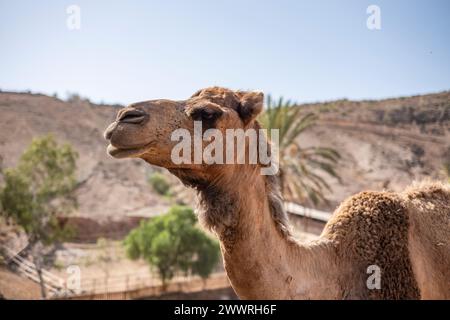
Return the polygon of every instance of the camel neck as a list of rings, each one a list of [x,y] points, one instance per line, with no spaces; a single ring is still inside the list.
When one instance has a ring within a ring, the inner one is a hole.
[[[327,254],[324,246],[320,244],[308,245],[295,242],[285,229],[282,213],[272,210],[284,210],[271,203],[270,187],[267,182],[267,177],[249,174],[240,176],[239,181],[245,181],[245,184],[233,184],[228,181],[227,185],[217,186],[201,192],[201,202],[204,206],[204,211],[200,216],[201,220],[218,234],[220,240],[225,269],[232,285],[240,298],[253,299],[277,298],[282,299],[290,299],[300,297],[309,297],[308,287],[313,283],[317,285],[322,279],[318,279],[317,267],[321,266],[320,260]]]

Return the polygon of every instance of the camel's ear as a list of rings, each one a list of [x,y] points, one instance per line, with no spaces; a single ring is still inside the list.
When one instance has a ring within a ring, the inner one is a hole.
[[[250,92],[237,92],[240,99],[240,104],[238,112],[245,125],[246,125],[256,118],[261,111],[262,111],[263,107],[264,94],[260,91],[252,91]]]

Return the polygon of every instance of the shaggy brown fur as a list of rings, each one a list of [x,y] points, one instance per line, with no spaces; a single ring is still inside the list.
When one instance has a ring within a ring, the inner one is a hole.
[[[240,196],[234,192],[230,192],[230,184],[225,189],[219,184],[210,183],[207,187],[197,187],[199,194],[198,210],[197,210],[201,224],[208,229],[213,231],[218,234],[221,239],[226,245],[227,249],[231,252],[235,239],[236,229],[239,219],[239,213],[241,210],[241,203]],[[277,229],[282,236],[291,241],[295,241],[291,232],[287,214],[284,208],[283,199],[281,195],[279,182],[277,176],[265,176],[265,182],[267,194],[267,200],[269,205],[271,216]],[[238,179],[233,179],[235,183]],[[220,236],[224,233],[223,237]]]
[[[278,230],[286,239],[291,241],[295,241],[291,232],[291,228],[288,220],[288,216],[285,210],[284,205],[283,198],[281,194],[281,189],[279,180],[277,175],[272,175],[270,176],[266,176],[265,179],[268,200],[271,216],[276,225]]]
[[[426,181],[414,184],[406,190],[401,195],[404,204],[408,209],[410,222],[409,237],[409,248],[414,272],[423,297],[430,299],[450,299],[450,197],[450,184],[446,184]]]
[[[448,186],[432,183],[414,186],[401,194],[385,192],[363,192],[345,201],[335,212],[319,240],[303,244],[292,239],[276,176],[260,176],[260,165],[230,165],[174,164],[170,155],[176,142],[171,140],[171,132],[180,128],[187,130],[193,135],[193,120],[201,120],[208,129],[213,127],[223,132],[228,128],[239,129],[260,128],[255,118],[262,109],[263,95],[258,92],[244,92],[214,87],[201,90],[185,101],[156,100],[134,104],[120,111],[116,121],[108,127],[104,137],[111,141],[107,151],[116,158],[139,157],[151,164],[166,168],[187,185],[198,189],[200,202],[199,217],[202,224],[217,234],[220,240],[225,267],[233,287],[242,299],[417,299],[450,298],[450,191]],[[381,270],[381,289],[368,289],[366,282],[368,265],[377,265]]]
[[[420,299],[420,293],[412,269],[408,248],[408,239],[409,219],[408,212],[398,195],[386,192],[363,192],[354,196],[342,203],[326,226],[322,236],[329,239],[336,245],[337,255],[342,259],[343,263],[352,263],[361,274],[365,274],[368,266],[373,265],[380,267],[382,281],[380,290],[370,290],[366,287],[353,288],[351,284],[344,276],[341,280],[343,298],[351,297],[353,291],[359,291],[360,296],[373,299]]]

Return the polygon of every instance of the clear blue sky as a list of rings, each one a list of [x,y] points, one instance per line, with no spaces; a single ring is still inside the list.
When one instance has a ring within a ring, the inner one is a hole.
[[[300,102],[329,100],[346,97],[352,99],[379,98],[450,90],[450,0],[408,1],[404,0],[252,1],[145,1],[78,0],[66,1],[44,0],[0,0],[0,89],[7,90],[40,92],[64,96],[68,91],[76,92],[97,102],[124,103],[157,98],[185,99],[200,87],[218,85],[238,89],[259,89],[277,96],[282,95]],[[71,32],[66,26],[66,7],[76,3],[81,9],[81,30]],[[371,3],[381,7],[381,30],[371,31],[366,28],[367,8]]]

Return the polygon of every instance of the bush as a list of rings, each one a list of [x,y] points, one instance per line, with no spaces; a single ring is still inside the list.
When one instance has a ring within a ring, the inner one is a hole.
[[[69,144],[59,145],[51,134],[43,137],[34,139],[31,144],[22,155],[17,166],[4,170],[4,186],[0,190],[1,213],[4,218],[11,220],[24,229],[31,243],[40,242],[47,245],[67,238],[67,230],[58,223],[57,216],[70,211],[75,208],[77,204],[73,192],[76,186],[75,174],[77,154]]]
[[[44,282],[41,271],[47,257],[42,253],[42,247],[49,246],[69,238],[73,231],[69,228],[59,223],[58,216],[67,213],[77,207],[76,199],[73,193],[76,187],[75,175],[77,154],[69,144],[59,145],[51,134],[43,137],[34,139],[31,144],[22,155],[16,167],[4,170],[4,185],[0,190],[0,213],[5,220],[12,221],[17,225],[23,228],[28,238],[28,248],[33,259],[40,280],[42,297],[46,295]]]
[[[166,215],[154,218],[146,221],[142,221],[139,227],[131,231],[124,241],[126,252],[129,258],[134,259],[143,258],[152,266],[156,268],[164,286],[179,271],[198,275],[205,279],[209,276],[219,260],[219,246],[217,242],[209,237],[202,231],[195,226],[196,218],[192,209],[184,206],[173,206]]]
[[[160,174],[162,173],[155,172],[149,176],[148,180],[154,191],[155,190],[158,194],[163,195],[170,195],[170,185],[167,181],[164,175]]]

